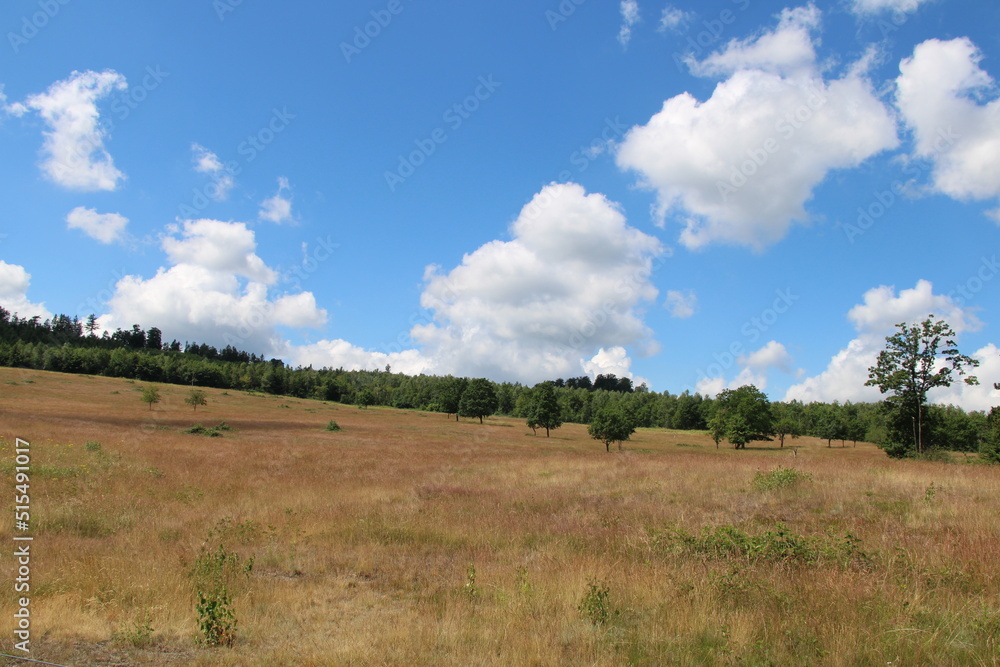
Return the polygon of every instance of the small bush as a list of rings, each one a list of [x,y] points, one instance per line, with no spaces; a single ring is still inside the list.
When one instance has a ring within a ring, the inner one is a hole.
[[[326,431],[333,432],[338,432],[342,430],[335,420],[330,420],[330,421],[325,428]]]
[[[610,590],[608,586],[595,582],[589,583],[582,599],[578,606],[580,613],[595,626],[604,625],[609,621],[614,613],[611,608],[609,601]]]
[[[198,590],[198,601],[196,608],[201,636],[201,641],[208,646],[232,646],[236,638],[236,630],[237,622],[227,590],[224,586],[206,593]]]
[[[802,481],[812,481],[812,476],[807,473],[802,472],[792,468],[780,467],[765,473],[758,471],[755,475],[752,483],[755,489],[759,491],[771,491],[788,487],[793,486]]]
[[[91,452],[100,452],[102,448],[101,443],[96,441],[88,441],[85,445],[86,451]]]
[[[223,437],[223,431],[228,431],[235,430],[224,422],[221,423],[213,427],[207,427],[197,424],[184,430],[185,433],[200,435],[203,435],[207,437]]]
[[[737,559],[749,562],[793,563],[811,565],[823,562],[830,562],[842,567],[855,566],[867,567],[872,558],[860,547],[860,540],[848,532],[841,538],[832,535],[818,536],[805,536],[794,532],[782,523],[778,523],[771,529],[759,535],[750,535],[731,525],[724,525],[713,528],[704,527],[700,535],[691,534],[682,528],[674,526],[665,531],[651,530],[652,543],[656,547],[714,560],[730,560]]]
[[[153,629],[150,615],[148,610],[143,617],[135,619],[130,626],[124,627],[113,634],[113,639],[120,644],[129,645],[135,648],[145,648],[152,644],[152,637]]]

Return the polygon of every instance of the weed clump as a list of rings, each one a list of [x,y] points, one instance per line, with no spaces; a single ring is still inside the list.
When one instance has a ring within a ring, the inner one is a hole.
[[[755,489],[762,492],[777,490],[794,486],[804,481],[811,482],[813,477],[809,474],[792,468],[779,467],[767,472],[758,471],[755,475],[752,484]]]

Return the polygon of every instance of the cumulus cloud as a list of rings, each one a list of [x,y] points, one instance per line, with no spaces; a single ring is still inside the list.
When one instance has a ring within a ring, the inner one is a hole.
[[[271,355],[285,354],[289,347],[278,332],[277,327],[312,328],[321,326],[327,321],[327,312],[317,306],[314,296],[308,292],[276,296],[269,295],[269,286],[276,281],[276,273],[257,255],[254,234],[244,223],[198,220],[183,222],[180,227],[172,226],[169,234],[162,239],[161,245],[171,263],[170,267],[161,267],[152,278],[130,275],[119,280],[108,304],[110,311],[99,318],[102,328],[128,327],[135,323],[162,328],[165,338],[203,342],[221,346],[227,345]]]
[[[978,329],[982,324],[969,310],[965,309],[950,296],[934,294],[932,283],[920,279],[913,289],[904,289],[897,294],[894,287],[881,286],[870,289],[864,294],[862,303],[855,306],[847,314],[859,334],[833,357],[823,372],[789,388],[784,400],[815,401],[879,401],[882,397],[877,387],[865,387],[869,368],[875,364],[879,353],[885,346],[885,338],[895,333],[897,323],[917,324],[932,314],[938,319],[946,320],[958,334]],[[953,403],[969,409],[983,394],[984,388],[969,387],[963,384],[952,387],[947,394]]]
[[[214,180],[214,186],[207,193],[211,198],[217,201],[225,201],[235,184],[233,174],[221,161],[216,154],[197,143],[193,143],[191,147],[195,171],[209,175]]]
[[[271,197],[264,200],[260,205],[259,218],[265,220],[278,224],[294,221],[292,213],[292,203],[291,198],[285,195],[291,191],[288,179],[281,176],[278,180],[278,191]]]
[[[81,73],[74,71],[68,79],[54,83],[43,93],[30,96],[25,102],[12,105],[7,109],[16,116],[32,111],[37,112],[47,126],[42,152],[41,170],[50,180],[65,188],[81,191],[114,191],[125,175],[116,168],[104,144],[108,132],[100,124],[100,114],[96,103],[114,91],[128,88],[125,77],[110,69],[99,73],[89,70]]]
[[[650,281],[653,259],[663,251],[659,241],[629,226],[618,207],[599,194],[588,194],[577,184],[551,184],[534,197],[511,226],[512,241],[490,241],[463,259],[462,264],[448,272],[429,266],[421,304],[434,312],[434,323],[416,326],[411,335],[435,356],[445,371],[463,369],[483,375],[534,380],[571,375],[580,370],[581,359],[590,358],[598,349],[650,344],[651,334],[638,309],[639,304],[656,298],[657,291]]]
[[[811,6],[782,11],[776,28],[748,40],[734,40],[701,61],[689,59],[690,70],[698,76],[729,77],[717,85],[711,97],[702,103],[686,92],[669,99],[647,124],[633,127],[618,148],[617,161],[620,168],[637,172],[642,184],[657,193],[656,215],[662,225],[670,218],[684,226],[679,241],[692,250],[718,242],[762,248],[783,238],[794,221],[809,221],[805,206],[815,189],[832,170],[855,167],[873,155],[898,145],[895,122],[864,75],[867,59],[849,66],[841,78],[827,79],[817,63],[813,34],[820,26],[821,12]]]
[[[979,378],[981,384],[972,386],[959,382],[947,388],[942,387],[931,390],[928,394],[929,401],[940,404],[952,404],[962,406],[966,411],[977,410],[989,412],[991,408],[1000,405],[1000,390],[996,390],[993,385],[996,378],[1000,378],[1000,348],[991,343],[974,352],[970,356],[979,361],[981,365],[970,372]]]
[[[693,13],[683,11],[676,7],[668,4],[662,11],[661,18],[657,30],[663,32],[668,30],[675,31],[682,31],[694,17]]]
[[[759,371],[765,371],[773,368],[788,373],[792,372],[792,358],[783,344],[771,340],[763,347],[747,355],[742,355],[737,362],[747,368]]]
[[[342,339],[324,340],[313,344],[294,346],[289,349],[289,357],[295,365],[341,368],[348,370],[369,370],[380,369],[389,364],[394,371],[410,375],[436,372],[433,361],[415,349],[392,352],[373,351],[352,344]]]
[[[617,39],[624,48],[627,48],[631,38],[632,32],[632,28],[640,21],[640,14],[637,0],[622,0],[620,4],[620,11],[622,18],[622,22]]]
[[[37,316],[43,319],[51,318],[52,314],[45,308],[44,303],[32,303],[27,296],[31,276],[21,265],[9,264],[0,259],[0,305],[11,313],[23,318],[29,318]]]
[[[933,165],[931,178],[934,190],[960,200],[987,200],[1000,197],[1000,99],[982,100],[995,95],[996,85],[991,76],[979,67],[983,55],[969,39],[964,37],[946,41],[932,39],[919,44],[910,57],[902,61],[897,84],[896,102],[906,126],[912,131],[915,145],[915,156],[930,160]]]
[[[885,12],[890,12],[896,14],[904,14],[911,13],[917,10],[920,5],[929,0],[854,0],[851,4],[851,10],[856,14],[864,16],[870,16]]]
[[[696,384],[695,391],[703,396],[713,398],[726,389],[735,389],[745,385],[753,385],[763,391],[767,385],[767,375],[754,372],[749,368],[743,368],[733,380],[727,382],[723,377],[705,378],[700,379]]]
[[[740,369],[733,379],[727,380],[723,375],[712,377],[704,376],[696,383],[695,390],[703,395],[713,397],[725,389],[734,389],[744,385],[751,384],[764,391],[768,383],[768,372],[775,371],[786,373],[792,373],[792,358],[783,344],[771,340],[758,350],[740,356],[735,360]]]
[[[598,371],[631,377],[626,347],[653,349],[652,333],[642,320],[641,304],[657,299],[657,291],[650,281],[654,260],[663,250],[658,240],[629,226],[619,207],[599,194],[588,194],[577,184],[551,184],[538,193],[510,226],[511,241],[494,240],[465,255],[460,265],[447,272],[439,266],[427,266],[421,304],[432,316],[429,322],[415,325],[408,335],[420,349],[389,353],[362,350],[342,340],[321,342],[296,352],[296,358],[317,365],[376,368],[389,363],[395,368],[531,382]]]
[[[174,264],[189,264],[215,271],[241,276],[256,282],[271,284],[275,282],[277,274],[265,265],[264,261],[255,253],[256,243],[254,232],[241,222],[224,222],[215,220],[204,219],[184,221],[181,226],[172,225],[167,228],[180,236],[165,236],[162,241],[162,247]]]
[[[665,305],[673,318],[684,319],[691,317],[696,312],[697,304],[697,297],[692,290],[685,291],[669,290],[666,295]]]
[[[98,214],[96,210],[80,206],[73,209],[66,217],[67,227],[71,229],[79,229],[92,238],[106,244],[121,240],[129,219],[117,213]]]

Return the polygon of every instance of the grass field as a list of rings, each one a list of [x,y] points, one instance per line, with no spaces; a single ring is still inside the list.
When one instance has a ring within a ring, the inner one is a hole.
[[[770,665],[1000,665],[1000,469],[994,467],[891,460],[873,445],[841,448],[808,437],[736,451],[716,446],[704,433],[640,429],[620,453],[588,438],[584,425],[566,425],[548,437],[532,435],[521,419],[455,420],[442,415],[208,390],[208,405],[195,411],[182,402],[190,388],[161,385],[163,401],[151,410],[139,400],[141,383],[0,368],[0,479],[10,518],[0,523],[4,557],[0,652],[14,655],[14,437],[31,442],[31,658],[69,665],[587,664]],[[199,595],[223,583],[236,621],[233,646],[210,647],[197,642],[206,616],[225,624],[220,610],[198,614]],[[219,438],[184,432],[194,425],[219,426]],[[325,430],[334,419],[343,430]]]

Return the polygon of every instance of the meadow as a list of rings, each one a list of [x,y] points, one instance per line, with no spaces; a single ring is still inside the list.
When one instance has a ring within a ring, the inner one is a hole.
[[[151,408],[139,400],[142,382],[1,368],[0,378],[0,488],[11,518],[0,523],[3,544],[0,653],[18,654],[14,647],[14,560],[15,436],[31,442],[31,658],[67,665],[627,665],[998,665],[1000,655],[1000,468],[987,466],[889,459],[875,445],[832,446],[813,437],[721,449],[704,433],[641,428],[619,452],[589,438],[584,425],[566,424],[546,439],[517,419],[460,420],[437,414],[206,389],[208,404],[195,410],[182,402],[191,388],[160,384],[162,401]],[[206,626],[223,645],[206,644]]]

